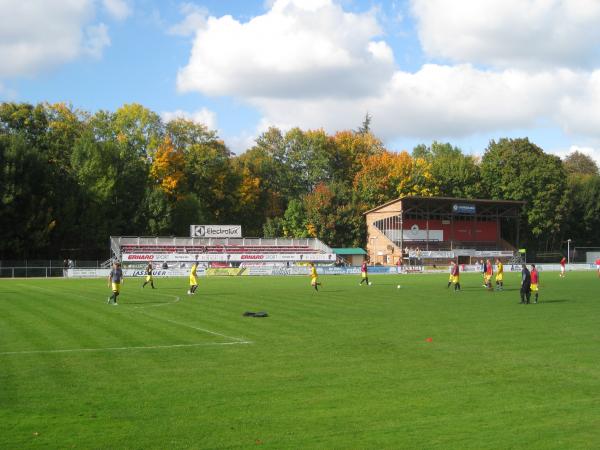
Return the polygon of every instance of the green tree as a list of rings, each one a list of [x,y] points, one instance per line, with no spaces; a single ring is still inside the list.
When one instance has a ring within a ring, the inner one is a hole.
[[[585,175],[581,176],[569,176],[568,181],[569,210],[566,217],[563,235],[563,241],[570,238],[574,239],[576,246],[597,246],[600,241],[600,176],[596,175]]]
[[[483,183],[492,198],[499,199],[525,201],[524,213],[528,226],[530,247],[551,248],[555,245],[567,210],[566,174],[559,158],[545,153],[541,148],[530,142],[527,138],[517,139],[502,138],[497,142],[491,141],[482,159],[481,172]]]
[[[433,182],[436,185],[439,195],[451,197],[468,198],[480,198],[484,195],[484,191],[481,181],[480,169],[476,161],[472,156],[464,155],[458,147],[454,147],[449,143],[445,143],[433,142],[430,147],[424,145],[420,145],[414,148],[412,154],[414,158],[422,158],[426,160],[430,163],[430,170]]]
[[[598,175],[599,171],[598,166],[594,160],[589,156],[578,151],[574,151],[566,156],[563,161],[563,165],[567,174],[572,175]]]

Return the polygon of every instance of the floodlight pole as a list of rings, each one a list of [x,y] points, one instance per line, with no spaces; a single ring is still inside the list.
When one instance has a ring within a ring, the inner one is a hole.
[[[570,247],[571,239],[567,239],[568,248],[567,255],[567,263],[570,264]]]

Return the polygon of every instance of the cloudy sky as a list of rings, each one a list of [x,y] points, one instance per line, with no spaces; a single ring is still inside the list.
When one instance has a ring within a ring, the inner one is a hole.
[[[527,136],[547,151],[562,155],[576,149],[600,159],[600,0],[195,0],[0,0],[0,100],[66,102],[85,110],[114,109],[125,103],[138,102],[168,118],[185,115],[217,130],[236,153],[250,147],[254,138],[272,124],[279,127],[324,128],[329,132],[359,127],[367,112],[372,115],[372,130],[393,150],[410,150],[417,144],[435,140],[448,141],[469,153],[481,154],[491,138]]]

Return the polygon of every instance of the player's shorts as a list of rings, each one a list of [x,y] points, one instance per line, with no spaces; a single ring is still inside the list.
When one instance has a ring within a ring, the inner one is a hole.
[[[537,292],[539,291],[538,284],[536,284],[532,283],[531,286],[531,291],[533,292]]]
[[[499,282],[503,281],[503,273],[499,273],[497,274],[496,275],[495,279],[498,283]]]
[[[112,286],[112,291],[115,292],[120,293],[121,283],[114,283],[113,281]]]
[[[447,281],[452,282],[453,282],[454,278],[454,277],[453,275],[449,275],[449,280]]]
[[[317,279],[318,281],[317,277],[311,277],[311,285],[314,286],[317,284]]]
[[[491,275],[487,275],[487,273],[484,277],[484,282],[487,284],[491,279]]]
[[[153,279],[152,275],[146,275],[145,280],[147,282],[149,282],[153,280]]]
[[[451,276],[451,281],[455,284],[459,283],[459,276]]]
[[[189,282],[190,286],[193,286],[198,285],[197,278],[196,276],[190,275],[189,278]]]
[[[563,267],[561,264],[561,270],[560,268],[561,272],[565,272],[566,269],[564,265]]]
[[[365,272],[361,272],[362,279],[363,278],[367,278],[367,273]]]

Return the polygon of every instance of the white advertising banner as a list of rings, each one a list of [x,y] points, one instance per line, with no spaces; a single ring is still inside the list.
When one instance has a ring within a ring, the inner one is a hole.
[[[249,262],[304,261],[327,262],[332,262],[336,260],[335,254],[329,253],[302,253],[298,254],[278,253],[257,253],[219,254],[198,254],[176,253],[136,253],[130,254],[124,253],[122,256],[122,262],[192,262],[196,261],[205,262]]]
[[[443,230],[421,229],[415,223],[411,228],[407,230],[403,230],[403,241],[443,241]]]
[[[190,237],[195,238],[242,238],[242,230],[241,225],[190,225]]]

